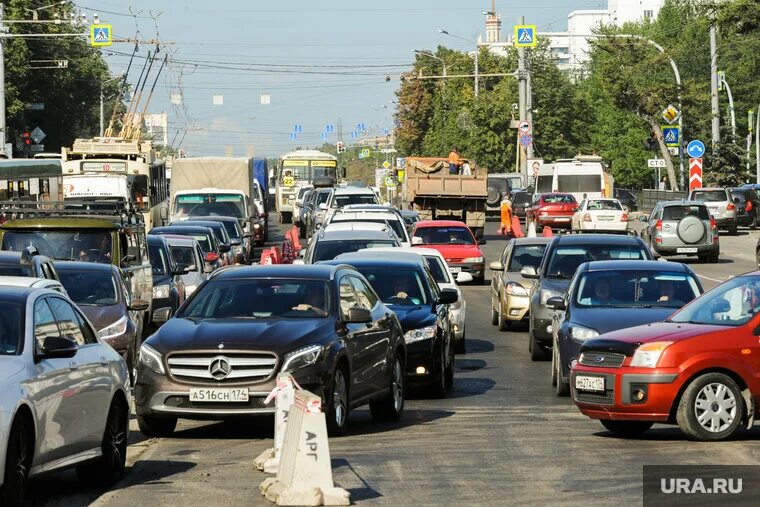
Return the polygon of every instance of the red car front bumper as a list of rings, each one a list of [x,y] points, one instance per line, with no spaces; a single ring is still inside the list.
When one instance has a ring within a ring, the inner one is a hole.
[[[581,365],[576,363],[571,371],[570,384],[573,400],[583,414],[595,419],[634,420],[664,422],[670,420],[671,410],[683,383],[679,370],[674,368],[634,368],[630,367],[604,368]],[[578,377],[604,378],[604,391],[577,388],[576,386],[587,382],[577,382]]]

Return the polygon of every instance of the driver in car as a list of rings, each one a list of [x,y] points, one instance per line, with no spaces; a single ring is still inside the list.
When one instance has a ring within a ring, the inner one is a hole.
[[[396,278],[394,281],[394,287],[393,291],[395,295],[390,299],[397,299],[409,301],[413,304],[419,304],[420,302],[419,298],[409,296],[409,292],[413,292],[414,288],[410,284],[408,279],[404,277],[405,278]]]
[[[293,308],[294,311],[311,311],[322,315],[326,315],[325,306],[324,292],[320,290],[313,290],[306,293],[304,302],[298,305]]]
[[[106,234],[102,234],[96,239],[91,240],[90,248],[80,250],[79,257],[81,261],[96,262],[106,261],[110,263],[112,256],[110,246],[110,236]]]

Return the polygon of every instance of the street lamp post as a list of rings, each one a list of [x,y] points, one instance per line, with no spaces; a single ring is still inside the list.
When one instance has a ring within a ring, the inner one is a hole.
[[[477,42],[451,33],[443,29],[438,29],[439,33],[470,43],[475,45],[475,53],[474,64],[475,68],[474,75],[474,96],[477,98],[479,94],[479,51]]]
[[[412,50],[414,53],[422,56],[426,56],[433,59],[440,61],[442,63],[443,71],[443,78],[447,77],[447,67],[445,62],[443,59],[432,54],[424,51],[416,50]],[[444,82],[445,84],[445,79]]]

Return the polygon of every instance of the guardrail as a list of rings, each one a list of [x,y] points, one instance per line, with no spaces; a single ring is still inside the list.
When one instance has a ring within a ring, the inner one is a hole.
[[[652,189],[643,189],[640,194],[640,198],[639,211],[651,211],[657,202],[686,199],[689,193],[682,191],[675,191]]]

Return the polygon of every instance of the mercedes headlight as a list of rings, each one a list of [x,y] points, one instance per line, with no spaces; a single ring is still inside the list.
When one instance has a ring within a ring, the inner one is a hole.
[[[404,336],[406,344],[411,343],[433,338],[435,337],[437,330],[437,326],[435,325],[426,327],[420,328],[407,331]]]
[[[112,324],[98,331],[98,335],[100,339],[107,339],[115,337],[121,335],[125,333],[127,329],[128,321],[127,316],[125,315]]]
[[[541,305],[546,305],[547,302],[549,298],[557,296],[562,296],[562,294],[558,292],[550,290],[542,290],[541,293]]]
[[[585,327],[576,325],[572,325],[570,330],[570,334],[572,339],[580,342],[585,342],[585,341],[599,336],[599,333],[595,330]]]
[[[462,263],[484,263],[484,257],[480,256],[482,257],[472,257],[463,259]]]
[[[528,296],[528,291],[521,284],[513,282],[505,284],[505,293],[509,295],[516,296]]]
[[[165,374],[162,357],[160,353],[148,344],[144,344],[140,347],[139,356],[139,362],[146,367],[158,374],[163,375]]]
[[[153,299],[168,299],[170,296],[170,285],[166,284],[161,285],[153,286]]]
[[[282,368],[282,372],[291,372],[301,368],[315,364],[322,354],[323,348],[321,345],[310,345],[291,352],[285,355],[285,360]]]
[[[657,366],[657,363],[663,352],[667,347],[673,343],[669,341],[657,341],[643,344],[636,350],[630,364],[631,367],[640,367],[653,368]]]

